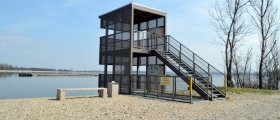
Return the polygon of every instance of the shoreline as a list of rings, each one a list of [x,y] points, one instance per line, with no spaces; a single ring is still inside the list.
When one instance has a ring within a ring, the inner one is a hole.
[[[280,94],[278,93],[273,94],[249,93],[229,93],[229,99],[206,102],[201,102],[193,104],[170,101],[130,95],[120,95],[114,98],[101,98],[97,97],[87,98],[72,98],[61,101],[55,100],[55,97],[37,98],[9,99],[0,100],[0,116],[3,120],[14,119],[60,119],[64,120],[71,119],[83,119],[87,120],[96,119],[122,119],[126,120],[137,119],[159,119],[163,120],[176,119],[230,119],[280,119]]]
[[[6,73],[23,74],[31,74],[33,76],[42,76],[40,77],[48,76],[98,76],[98,74],[102,74],[104,72],[100,71],[85,71],[87,72],[83,71],[40,71],[24,70],[0,70],[0,73]]]

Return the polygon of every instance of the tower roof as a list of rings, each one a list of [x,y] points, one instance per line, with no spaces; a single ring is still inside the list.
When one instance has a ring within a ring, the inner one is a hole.
[[[134,2],[130,3],[120,7],[108,12],[101,15],[98,17],[101,18],[103,16],[105,16],[110,13],[126,7],[129,6],[130,6],[135,9],[143,11],[148,12],[159,15],[164,16],[166,15],[166,12],[161,10],[150,7],[136,3],[132,3]]]

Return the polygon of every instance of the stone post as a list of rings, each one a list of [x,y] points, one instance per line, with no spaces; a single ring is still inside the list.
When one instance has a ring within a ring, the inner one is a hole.
[[[65,92],[61,89],[57,89],[57,100],[64,100],[65,98]]]
[[[106,98],[107,98],[107,88],[105,88],[101,90],[98,90],[99,94],[99,97]]]
[[[119,93],[119,84],[113,81],[111,82],[109,82],[108,85],[108,97],[117,97]]]

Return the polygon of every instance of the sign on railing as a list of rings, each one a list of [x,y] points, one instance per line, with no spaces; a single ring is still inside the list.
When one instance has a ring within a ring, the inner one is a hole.
[[[161,77],[160,80],[160,85],[170,85],[171,83],[171,77]]]

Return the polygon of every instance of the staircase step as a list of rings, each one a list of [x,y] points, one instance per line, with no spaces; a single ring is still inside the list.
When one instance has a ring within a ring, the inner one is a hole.
[[[188,66],[183,63],[178,63],[182,66]]]
[[[189,68],[189,67],[185,65],[180,65],[181,67],[189,71],[193,71],[190,69]]]
[[[213,87],[213,92],[220,92],[220,91],[216,89]],[[208,90],[211,90],[211,86],[210,89]]]
[[[186,65],[182,65],[182,67],[187,69],[191,70],[193,69],[191,69]]]
[[[169,60],[173,60],[173,58],[169,57],[171,58],[166,58]]]
[[[215,96],[219,97],[220,96],[224,96],[221,94],[212,94]]]
[[[171,53],[169,51],[165,51],[164,53]]]
[[[186,71],[191,72],[194,74],[195,72],[190,69],[184,68]]]
[[[220,92],[218,91],[213,91],[214,94],[220,94]]]
[[[206,81],[202,78],[204,77],[197,77],[196,79],[202,81]]]
[[[169,55],[169,56],[171,59],[175,59],[177,57],[173,56]]]
[[[194,74],[194,72],[193,71],[189,71],[187,70],[189,74]]]
[[[211,84],[207,84],[207,82],[201,82],[206,88],[207,86],[211,87]]]
[[[172,59],[176,58],[176,57],[172,55],[168,55],[168,57]]]
[[[200,77],[201,76],[196,74],[194,75],[192,76],[196,78]]]
[[[199,83],[203,84],[203,86],[207,87],[207,82],[200,81],[202,82]]]
[[[175,58],[177,57],[172,54],[171,54],[167,56],[169,56],[170,57]]]
[[[215,95],[219,98],[224,98],[225,96],[221,94]]]
[[[208,82],[203,79],[198,77],[198,78],[195,79],[201,82]]]

